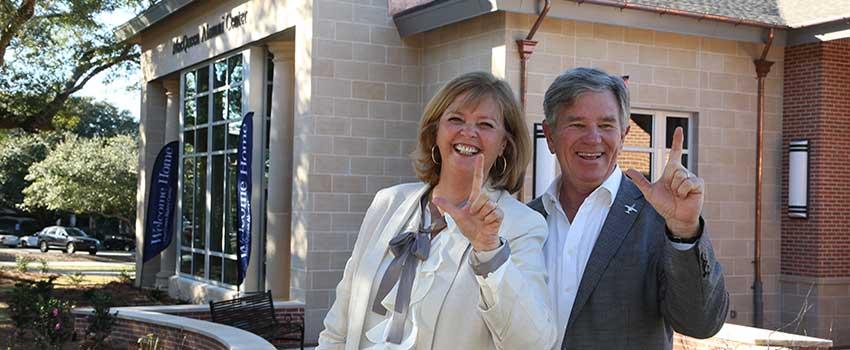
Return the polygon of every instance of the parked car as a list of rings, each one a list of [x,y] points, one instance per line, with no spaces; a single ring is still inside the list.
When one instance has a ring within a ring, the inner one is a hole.
[[[110,235],[103,238],[102,242],[102,246],[104,250],[117,250],[130,251],[135,249],[135,239],[130,237]]]
[[[19,247],[24,248],[34,248],[38,247],[38,240],[39,236],[43,230],[21,237],[20,238]]]
[[[62,249],[65,253],[72,254],[78,250],[85,250],[91,255],[95,255],[102,245],[100,241],[91,237],[79,228],[74,227],[52,226],[43,230],[38,239],[38,246],[42,252],[46,252],[52,248]]]
[[[30,232],[34,232],[35,220],[26,217],[4,216],[0,216],[0,245],[11,247],[18,247],[20,243],[20,238]]]
[[[16,233],[5,231],[0,231],[0,245],[12,248],[12,247],[16,247],[19,245],[20,239]]]

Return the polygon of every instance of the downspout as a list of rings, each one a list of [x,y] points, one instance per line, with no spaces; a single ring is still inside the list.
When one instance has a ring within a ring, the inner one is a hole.
[[[544,5],[539,15],[525,39],[520,39],[516,41],[520,58],[520,102],[523,116],[525,115],[526,109],[527,79],[527,62],[532,54],[537,42],[532,39],[550,9],[550,0],[545,0]],[[522,201],[524,201],[524,186],[521,186],[517,197]]]
[[[757,110],[757,130],[756,163],[755,214],[754,245],[754,273],[753,296],[753,322],[754,326],[759,328],[763,327],[763,287],[761,275],[761,231],[762,203],[763,151],[763,131],[764,127],[765,93],[765,78],[769,72],[771,67],[774,62],[767,61],[766,57],[771,47],[774,36],[774,29],[771,28],[768,35],[761,57],[754,61],[758,83],[757,99],[758,97]]]

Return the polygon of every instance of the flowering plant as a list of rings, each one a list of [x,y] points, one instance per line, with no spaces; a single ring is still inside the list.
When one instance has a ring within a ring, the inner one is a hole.
[[[62,344],[71,339],[74,330],[73,323],[73,318],[70,311],[73,306],[68,302],[51,297],[39,300],[36,305],[37,313],[32,325],[34,338],[35,343],[42,348],[53,350],[58,350],[62,348]]]

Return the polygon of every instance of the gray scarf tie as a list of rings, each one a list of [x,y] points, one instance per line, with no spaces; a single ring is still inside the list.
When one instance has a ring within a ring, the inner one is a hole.
[[[386,309],[382,304],[383,299],[387,296],[395,284],[398,283],[398,289],[393,310],[396,314],[391,323],[387,341],[396,344],[400,344],[403,336],[405,321],[409,307],[413,283],[415,278],[416,268],[420,260],[424,261],[429,257],[431,242],[431,232],[438,233],[447,226],[443,217],[432,217],[432,224],[426,229],[423,225],[428,195],[426,192],[421,201],[421,205],[423,217],[420,223],[420,229],[416,232],[407,231],[395,236],[389,243],[389,248],[394,257],[381,280],[376,296],[373,302],[372,312],[382,315],[386,315]]]

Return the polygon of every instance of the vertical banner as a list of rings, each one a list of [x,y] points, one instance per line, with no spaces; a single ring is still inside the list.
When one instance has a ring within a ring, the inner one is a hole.
[[[252,167],[251,162],[252,154],[253,112],[248,112],[243,119],[242,124],[240,128],[237,163],[237,179],[238,203],[237,214],[238,220],[237,241],[238,245],[237,254],[238,266],[237,285],[241,285],[246,275],[250,259],[251,249],[251,191],[252,187],[251,174]]]
[[[154,164],[149,192],[144,228],[143,263],[148,261],[159,254],[171,244],[172,238],[175,206],[177,198],[177,181],[178,169],[177,164],[179,141],[174,141],[165,145],[158,155]]]

